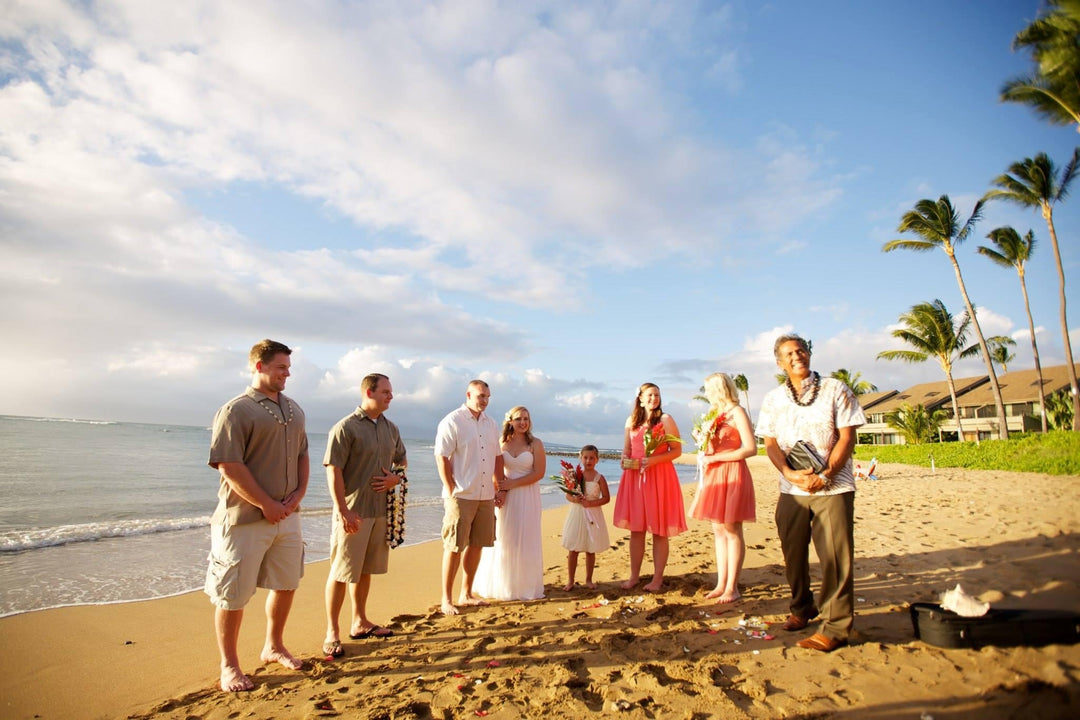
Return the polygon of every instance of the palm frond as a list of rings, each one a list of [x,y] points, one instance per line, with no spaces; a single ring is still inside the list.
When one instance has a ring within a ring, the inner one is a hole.
[[[1069,125],[1080,122],[1080,110],[1070,102],[1059,87],[1054,87],[1044,79],[1036,76],[1026,76],[1011,79],[1004,84],[1000,91],[1000,99],[1005,102],[1012,102],[1028,105],[1039,116],[1054,125]]]
[[[979,246],[976,250],[977,253],[986,257],[996,264],[1009,268],[1013,267],[1013,262],[1007,257],[1001,253],[985,246]]]
[[[1068,189],[1074,178],[1077,170],[1080,165],[1080,147],[1076,147],[1070,160],[1063,171],[1059,182],[1058,189],[1055,195],[1055,200],[1058,201],[1065,199],[1068,194]]]
[[[983,205],[985,201],[980,199],[976,204],[971,214],[960,231],[955,235],[955,242],[958,244],[964,241],[973,229],[977,221],[981,218]]]
[[[909,363],[921,363],[929,360],[929,355],[915,351],[907,350],[893,350],[878,352],[877,359],[897,360]]]
[[[934,250],[938,247],[936,244],[922,240],[904,239],[897,239],[887,242],[882,248],[882,252],[891,252],[898,249],[910,250],[918,252],[925,252]]]

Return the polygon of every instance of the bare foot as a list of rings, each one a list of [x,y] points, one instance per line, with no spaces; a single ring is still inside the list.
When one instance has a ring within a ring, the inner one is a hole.
[[[597,589],[597,585],[595,582],[591,581],[587,581],[585,584],[587,588],[594,590]]]
[[[642,588],[646,591],[654,593],[659,592],[663,587],[662,581],[653,580],[653,581],[646,585]]]
[[[718,599],[717,604],[727,604],[735,602],[739,600],[742,596],[738,591],[734,591],[734,592],[730,594],[726,593],[722,594]]]
[[[441,604],[441,612],[446,616],[453,616],[458,615],[460,611],[455,605],[448,601],[443,600]]]
[[[298,670],[302,668],[304,662],[292,656],[286,649],[282,648],[280,650],[264,649],[260,657],[261,661],[265,663],[277,663],[288,669],[294,670]]]
[[[563,586],[563,590],[568,592],[573,590],[576,584],[574,581],[569,582]]]
[[[718,598],[722,596],[724,592],[723,588],[718,587],[707,593],[705,597],[709,599],[713,599]]]
[[[631,578],[621,583],[620,587],[625,590],[630,590],[636,587],[640,582],[640,578]]]
[[[220,687],[223,692],[244,692],[254,690],[254,685],[250,679],[241,671],[239,667],[230,666],[222,667],[220,679]]]
[[[458,604],[466,606],[481,606],[488,605],[486,601],[477,597],[469,595],[462,595],[459,599]]]

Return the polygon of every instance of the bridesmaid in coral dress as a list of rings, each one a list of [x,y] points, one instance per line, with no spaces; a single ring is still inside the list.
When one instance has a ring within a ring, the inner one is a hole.
[[[738,403],[737,389],[732,379],[724,373],[714,373],[707,377],[704,384],[705,394],[711,405],[701,431],[699,458],[701,480],[690,508],[690,515],[694,518],[712,522],[717,562],[717,584],[706,596],[722,604],[735,602],[741,597],[738,584],[745,554],[743,523],[756,521],[756,505],[753,481],[745,459],[756,454],[757,448],[748,414]]]
[[[673,419],[662,411],[659,387],[652,383],[646,383],[640,386],[629,418],[626,423],[622,461],[623,473],[619,486],[613,513],[613,525],[630,531],[630,577],[621,585],[625,589],[635,588],[639,583],[647,533],[652,533],[653,541],[654,575],[644,590],[657,593],[662,587],[664,571],[669,554],[669,539],[687,530],[682,494],[673,460],[681,455],[681,443],[673,441],[660,444],[646,454],[646,431],[656,438],[666,434],[678,438],[678,429]]]

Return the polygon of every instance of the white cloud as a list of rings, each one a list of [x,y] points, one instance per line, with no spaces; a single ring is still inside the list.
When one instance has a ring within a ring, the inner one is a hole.
[[[472,3],[466,16],[459,7],[380,3],[351,7],[315,3],[300,14],[291,4],[204,3],[185,12],[142,2],[99,4],[83,17],[69,12],[47,17],[51,23],[12,29],[46,82],[33,83],[39,117],[11,137],[12,143],[39,134],[44,148],[65,138],[64,149],[116,158],[135,170],[149,160],[166,168],[139,185],[150,188],[171,176],[177,183],[270,180],[319,199],[366,227],[401,227],[441,250],[457,247],[487,280],[480,287],[525,304],[566,299],[530,261],[538,247],[560,237],[595,236],[620,262],[635,263],[633,248],[649,247],[658,240],[687,248],[686,238],[723,240],[711,227],[716,216],[739,217],[736,208],[768,195],[771,207],[757,218],[789,226],[836,195],[814,177],[817,161],[785,139],[764,139],[760,175],[719,147],[681,129],[672,110],[681,104],[665,87],[661,72],[642,55],[643,45],[688,59],[680,43],[690,41],[701,19],[674,7],[596,9],[538,8]],[[738,192],[716,194],[714,166],[740,162]],[[704,24],[719,28],[731,21],[720,12]],[[22,164],[38,167],[39,156],[20,158]],[[573,246],[555,240],[560,251],[574,255]],[[94,172],[99,182],[118,173]],[[443,288],[439,273],[426,279]],[[50,51],[30,53],[39,42]],[[504,282],[508,270],[518,282]]]
[[[793,128],[771,128],[755,142],[730,145],[705,127],[685,90],[704,78],[734,93],[742,86],[741,57],[729,7],[714,11],[680,3],[514,3],[160,2],[109,0],[90,3],[8,3],[1,18],[0,195],[0,331],[19,352],[0,368],[20,381],[8,401],[21,411],[151,419],[161,406],[196,423],[245,382],[246,345],[264,334],[297,345],[291,386],[315,418],[334,419],[355,402],[359,377],[381,367],[393,378],[403,419],[417,428],[429,427],[433,410],[456,406],[466,381],[477,374],[500,386],[495,398],[526,402],[574,432],[621,428],[628,401],[602,383],[563,379],[534,366],[530,323],[512,324],[492,310],[507,305],[545,314],[574,312],[588,305],[592,271],[647,266],[658,255],[712,263],[728,243],[758,236],[783,237],[839,199],[841,180],[825,173],[827,151]],[[357,232],[347,250],[315,236],[275,243],[221,217],[202,215],[195,194],[233,188],[238,182],[267,187],[310,200]],[[731,357],[766,379],[772,371],[771,340],[767,352]],[[668,368],[687,382],[702,364]]]

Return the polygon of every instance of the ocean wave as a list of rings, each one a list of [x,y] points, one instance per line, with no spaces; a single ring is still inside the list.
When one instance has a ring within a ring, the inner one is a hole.
[[[145,519],[125,521],[90,523],[0,533],[0,553],[11,553],[83,542],[95,541],[109,538],[126,537],[194,529],[209,526],[209,516],[202,517]]]
[[[91,523],[5,532],[0,533],[0,553],[13,553],[84,542],[89,542],[112,538],[128,537],[189,530],[209,527],[210,516],[179,518],[160,518]],[[407,507],[433,507],[442,505],[441,496],[409,496]],[[313,517],[329,515],[334,509],[328,506],[318,507],[302,506],[303,515]]]
[[[120,423],[113,421],[99,421],[70,418],[48,418],[27,417],[23,418],[16,418],[34,422],[48,422],[67,423],[112,426]]]

